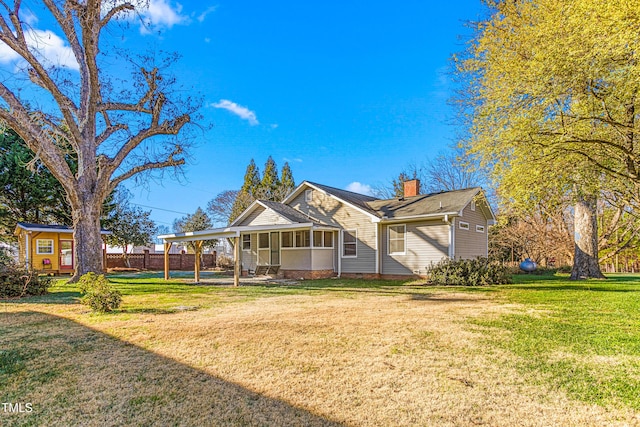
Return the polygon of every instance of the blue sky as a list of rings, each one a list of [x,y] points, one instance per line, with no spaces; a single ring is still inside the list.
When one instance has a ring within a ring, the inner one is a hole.
[[[220,0],[215,2],[151,0],[151,9],[145,16],[156,24],[155,30],[148,34],[133,25],[125,40],[132,48],[145,47],[179,52],[183,57],[173,70],[181,84],[203,98],[203,125],[214,125],[200,134],[180,183],[166,178],[161,182],[151,182],[147,189],[136,189],[130,184],[135,203],[152,212],[152,217],[161,225],[171,226],[174,219],[205,205],[220,191],[240,188],[247,163],[253,158],[261,169],[270,154],[280,167],[288,160],[297,183],[308,180],[336,187],[366,191],[368,187],[387,182],[410,162],[421,163],[455,141],[457,129],[448,123],[453,114],[446,101],[452,95],[448,67],[451,54],[462,49],[461,38],[471,32],[463,23],[480,18],[483,10],[479,0],[440,2],[410,0],[402,1],[264,1]]]

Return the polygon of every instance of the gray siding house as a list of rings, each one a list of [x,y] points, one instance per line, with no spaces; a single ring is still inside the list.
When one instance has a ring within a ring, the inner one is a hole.
[[[420,276],[425,274],[429,266],[445,258],[462,259],[488,255],[488,228],[496,219],[480,187],[432,194],[420,194],[418,180],[406,182],[404,198],[383,200],[307,181],[303,182],[281,203],[257,200],[226,229],[239,233],[240,258],[243,275],[269,267],[281,277],[291,278],[352,277],[371,277]]]

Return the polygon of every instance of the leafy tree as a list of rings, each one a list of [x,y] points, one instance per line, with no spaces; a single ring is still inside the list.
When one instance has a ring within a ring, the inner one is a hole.
[[[481,156],[484,164],[491,165],[504,197],[522,204],[540,197],[550,185],[573,196],[576,228],[575,256],[572,278],[603,277],[598,265],[596,214],[597,196],[615,180],[625,182],[636,191],[640,183],[637,110],[639,106],[640,68],[636,59],[639,43],[636,30],[640,24],[640,5],[639,1],[611,0],[605,7],[598,0],[539,0],[535,2],[520,0],[506,2],[488,0],[493,15],[477,25],[477,32],[467,51],[457,59],[466,117],[471,117],[470,132],[473,151]]]
[[[179,233],[198,231],[206,230],[213,228],[211,219],[199,206],[194,213],[175,220],[173,226],[174,232]],[[217,240],[208,240],[203,242],[203,246],[208,247],[212,247],[217,244]],[[188,246],[193,250],[195,249],[194,242],[189,242]]]
[[[157,230],[155,223],[150,217],[152,211],[145,211],[137,207],[132,207],[129,202],[131,196],[129,192],[125,189],[120,188],[116,193],[116,202],[114,207],[109,216],[105,221],[105,225],[112,234],[107,235],[106,239],[109,244],[123,248],[123,259],[126,266],[130,267],[128,250],[129,246],[144,246],[152,243]]]
[[[61,185],[43,164],[38,160],[20,137],[13,130],[5,129],[0,135],[0,240],[12,240],[16,222],[51,223],[71,225],[71,210]]]
[[[182,165],[185,136],[181,133],[197,106],[190,98],[182,101],[171,98],[176,94],[175,80],[165,71],[176,57],[159,55],[156,51],[134,57],[121,49],[121,38],[115,31],[127,15],[133,15],[149,5],[148,1],[138,0],[125,2],[107,1],[43,0],[44,7],[38,10],[50,15],[62,43],[68,45],[73,58],[69,64],[53,63],[44,52],[46,43],[39,42],[40,33],[32,28],[34,8],[23,7],[20,1],[0,3],[0,41],[25,64],[15,68],[13,77],[0,81],[0,119],[20,136],[61,184],[71,207],[77,266],[73,280],[88,272],[102,271],[100,220],[102,203],[120,182],[153,170]],[[73,171],[66,160],[69,150],[77,159],[77,170]]]

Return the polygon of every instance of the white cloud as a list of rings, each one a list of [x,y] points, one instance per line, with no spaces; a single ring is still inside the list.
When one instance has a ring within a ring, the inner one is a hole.
[[[282,159],[286,162],[291,162],[300,163],[304,161],[300,158],[292,158],[294,159],[286,158],[286,157]]]
[[[70,47],[66,45],[64,40],[50,30],[28,30],[25,34],[25,38],[30,49],[45,66],[57,66],[71,69],[78,70],[79,66]],[[21,60],[20,56],[5,44],[0,42],[0,63],[9,63]]]
[[[199,15],[198,15],[196,19],[200,22],[203,22],[209,14],[214,12],[217,10],[217,6],[210,6],[203,12]]]
[[[141,34],[150,34],[153,29],[162,28],[171,28],[175,25],[185,25],[190,23],[191,19],[186,15],[182,15],[182,5],[179,3],[172,4],[169,0],[151,0],[147,8],[144,8],[139,11],[143,24],[140,28]],[[129,19],[133,18],[133,14],[126,14]]]
[[[373,196],[373,190],[371,186],[366,184],[362,184],[362,183],[356,181],[351,183],[347,185],[345,189],[349,191],[357,193],[366,195]]]
[[[213,107],[227,110],[243,119],[248,121],[251,126],[259,125],[255,112],[251,111],[247,107],[241,106],[231,101],[222,99],[219,102],[211,104]]]

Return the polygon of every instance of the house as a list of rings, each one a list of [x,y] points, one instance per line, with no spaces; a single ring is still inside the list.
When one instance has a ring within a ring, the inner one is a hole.
[[[73,228],[61,225],[50,225],[18,222],[14,234],[18,240],[18,262],[29,268],[57,274],[72,274],[75,268],[75,257],[73,235]],[[102,230],[102,234],[109,234],[109,231]]]
[[[212,238],[233,237],[237,243],[236,256],[243,274],[266,270],[286,278],[361,277],[367,278],[421,276],[426,274],[428,267],[444,259],[467,259],[488,255],[488,226],[494,223],[495,217],[482,189],[478,187],[432,194],[420,194],[420,180],[404,182],[404,198],[384,200],[307,181],[302,182],[282,203],[258,200],[250,206],[227,228],[164,236],[166,242]]]

